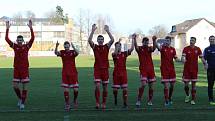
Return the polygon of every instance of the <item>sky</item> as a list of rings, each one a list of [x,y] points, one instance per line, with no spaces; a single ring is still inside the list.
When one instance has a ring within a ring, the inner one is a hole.
[[[132,34],[135,30],[140,29],[146,34],[148,34],[148,31],[153,27],[157,25],[164,25],[170,32],[171,26],[182,22],[186,20],[201,18],[205,18],[210,21],[215,22],[215,0],[5,0],[1,2],[0,13],[0,17],[5,16],[12,17],[15,13],[31,10],[36,14],[36,17],[45,17],[45,13],[55,9],[56,6],[59,5],[62,7],[65,13],[68,13],[69,17],[74,18],[78,16],[80,9],[90,10],[92,14],[101,14],[110,16],[112,20],[114,26],[114,30],[124,34]]]

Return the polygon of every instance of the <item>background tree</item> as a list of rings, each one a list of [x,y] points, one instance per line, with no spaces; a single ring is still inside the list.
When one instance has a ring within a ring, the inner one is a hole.
[[[158,26],[154,26],[151,30],[150,28],[149,33],[152,37],[154,35],[158,37],[159,38],[164,38],[168,33],[168,32],[167,28],[163,25],[156,25]]]

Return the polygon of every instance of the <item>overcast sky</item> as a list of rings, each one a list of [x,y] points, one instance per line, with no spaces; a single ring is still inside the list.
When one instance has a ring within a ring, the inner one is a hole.
[[[51,10],[54,10],[57,5],[63,6],[64,12],[69,14],[69,17],[73,17],[77,16],[80,9],[89,9],[92,13],[96,13],[108,15],[112,18],[114,25],[114,29],[122,33],[128,34],[134,31],[139,28],[147,35],[149,29],[150,29],[154,26],[161,24],[166,26],[170,30],[172,25],[182,22],[185,20],[200,18],[204,17],[210,21],[215,22],[215,0],[2,0],[0,10],[0,16],[7,16],[12,17],[15,13],[29,10],[33,11],[36,15],[36,17],[44,17],[45,13]]]

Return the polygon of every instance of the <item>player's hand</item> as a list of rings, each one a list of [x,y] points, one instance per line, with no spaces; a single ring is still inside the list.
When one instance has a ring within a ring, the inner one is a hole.
[[[92,27],[92,31],[95,31],[97,29],[96,24],[93,24]]]
[[[9,29],[11,25],[8,20],[7,22],[6,20],[6,28]]]
[[[27,24],[29,28],[32,28],[32,21],[30,19],[28,24]]]
[[[157,39],[156,35],[155,37],[154,35],[152,38],[153,41],[156,41]]]
[[[57,40],[56,47],[60,46],[59,45],[58,41]]]
[[[204,64],[204,69],[207,70],[208,68],[208,64],[206,64],[208,63]]]
[[[105,24],[104,29],[107,33],[109,31],[109,27],[110,26],[106,25]]]
[[[137,35],[135,33],[133,34],[132,35],[132,39],[136,39]]]

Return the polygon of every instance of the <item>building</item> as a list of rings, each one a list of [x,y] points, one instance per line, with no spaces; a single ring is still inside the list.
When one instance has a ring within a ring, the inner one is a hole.
[[[201,48],[201,50],[205,50],[203,49],[209,46],[209,36],[214,35],[215,35],[215,23],[209,21],[204,18],[198,18],[200,19],[187,20],[179,24],[173,25],[170,34],[173,38],[172,44],[176,49],[178,54],[181,54],[182,51],[185,46],[189,45],[190,37],[195,37],[197,38],[196,45],[197,46]]]

